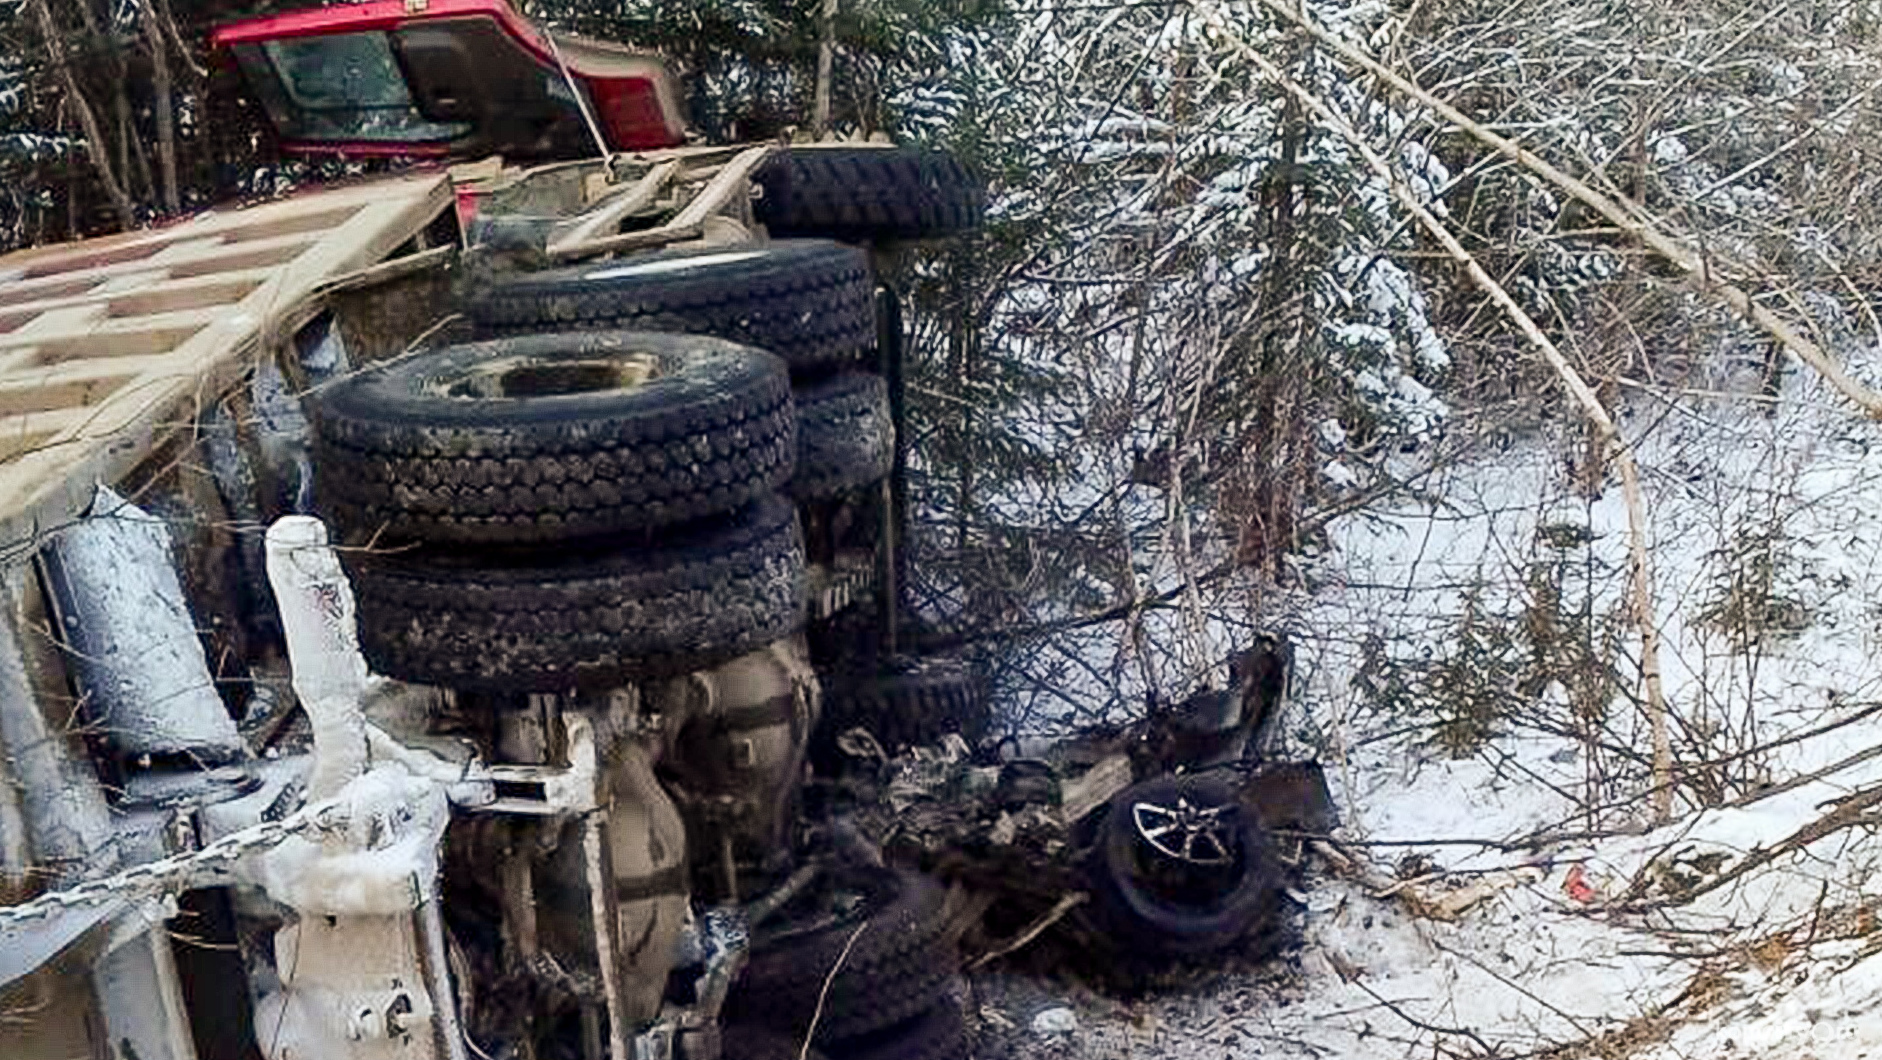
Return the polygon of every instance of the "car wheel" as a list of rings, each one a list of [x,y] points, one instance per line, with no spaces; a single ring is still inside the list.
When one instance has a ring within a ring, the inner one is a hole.
[[[967,1060],[970,1054],[970,1041],[961,1005],[951,996],[907,1021],[863,1037],[832,1043],[826,1050],[836,1060]]]
[[[813,1040],[822,1045],[860,1037],[900,1024],[929,1009],[959,969],[954,943],[943,934],[944,891],[934,881],[913,872],[864,866],[830,869],[816,885],[754,933],[749,960],[726,1002],[728,1017],[802,1035],[823,998]],[[833,968],[827,993],[823,990]]]
[[[1101,824],[1091,870],[1097,915],[1102,927],[1124,948],[1167,956],[1202,955],[1229,947],[1271,913],[1279,886],[1270,837],[1242,808],[1231,786],[1208,776],[1172,776],[1136,784],[1115,795]]]
[[[846,371],[814,384],[800,386],[795,390],[799,446],[795,471],[788,492],[799,501],[824,499],[848,490],[876,482],[888,475],[894,460],[894,431],[886,383],[880,375]]]
[[[900,754],[912,747],[934,744],[949,733],[959,733],[971,744],[985,734],[989,724],[988,709],[972,670],[958,658],[897,656],[873,674],[857,678],[834,680],[825,690],[824,713],[811,745],[812,764],[825,773],[841,772],[842,758],[835,741],[843,733],[856,726],[867,730],[889,755]]]
[[[804,1050],[799,1042],[768,1028],[735,1023],[721,1029],[720,1060],[824,1060],[824,1054],[816,1049]]]

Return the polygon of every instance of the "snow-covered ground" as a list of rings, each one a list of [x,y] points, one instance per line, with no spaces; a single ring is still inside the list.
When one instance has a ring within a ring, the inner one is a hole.
[[[1413,914],[1414,904],[1314,866],[1296,911],[1300,945],[1265,965],[1228,961],[1142,999],[1105,999],[1077,980],[994,972],[975,979],[984,1057],[1312,1057],[1555,1056],[1852,1058],[1882,1055],[1882,886],[1872,796],[1882,803],[1882,674],[1873,645],[1882,626],[1882,467],[1869,456],[1882,431],[1839,404],[1805,370],[1791,370],[1779,402],[1633,389],[1624,428],[1636,444],[1650,507],[1654,605],[1680,794],[1666,823],[1652,823],[1639,639],[1625,608],[1627,520],[1613,476],[1593,497],[1575,487],[1576,438],[1526,434],[1430,476],[1419,499],[1342,522],[1291,611],[1299,665],[1287,731],[1291,751],[1323,760],[1333,781],[1347,847],[1428,900],[1481,884],[1488,894],[1450,922]],[[1841,352],[1859,378],[1877,375],[1878,349],[1852,342]]]

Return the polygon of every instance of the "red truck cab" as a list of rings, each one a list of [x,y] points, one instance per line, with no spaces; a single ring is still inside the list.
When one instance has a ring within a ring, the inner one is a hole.
[[[610,44],[550,33],[533,25],[502,0],[371,0],[242,21],[217,28],[211,43],[234,62],[272,122],[285,151],[352,156],[401,155],[460,158],[496,154],[517,158],[568,158],[597,153],[584,105],[611,151],[669,148],[685,142],[684,122],[672,77],[657,57]]]

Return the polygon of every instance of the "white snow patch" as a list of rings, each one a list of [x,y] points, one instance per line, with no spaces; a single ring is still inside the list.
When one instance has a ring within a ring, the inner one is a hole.
[[[1077,1054],[1194,1060],[1224,1056],[1397,1060],[1408,1055],[1517,1055],[1637,1025],[1645,1033],[1632,1056],[1855,1060],[1882,1051],[1882,960],[1882,840],[1866,825],[1799,835],[1849,797],[1882,788],[1882,757],[1849,761],[1882,740],[1882,672],[1874,617],[1882,612],[1882,484],[1875,429],[1831,402],[1820,380],[1792,373],[1776,415],[1721,401],[1639,399],[1622,416],[1647,482],[1656,610],[1678,761],[1712,763],[1731,788],[1702,808],[1686,788],[1670,822],[1645,830],[1645,764],[1625,756],[1647,746],[1638,704],[1637,635],[1626,617],[1627,515],[1611,477],[1591,498],[1569,484],[1561,466],[1568,439],[1533,438],[1426,483],[1428,498],[1334,524],[1313,572],[1319,590],[1299,600],[1296,703],[1284,724],[1298,751],[1327,763],[1350,849],[1436,895],[1519,868],[1532,878],[1496,891],[1451,923],[1410,916],[1404,904],[1324,873],[1311,877],[1299,915],[1299,964],[1202,975],[1178,992],[1130,1004],[1078,998]],[[1592,744],[1573,729],[1570,693],[1558,683],[1528,694],[1511,681],[1483,743],[1453,758],[1431,742],[1431,726],[1389,681],[1459,657],[1462,616],[1475,615],[1474,637],[1502,621],[1519,641],[1545,582],[1562,598],[1557,622],[1585,612],[1607,623],[1621,692],[1606,702],[1606,744]],[[1719,615],[1719,596],[1759,535],[1772,535],[1770,592],[1793,602],[1801,621],[1734,648]],[[1377,391],[1417,397],[1421,386],[1403,375],[1367,369],[1358,378]],[[995,1009],[1032,987],[996,975],[982,980]],[[1839,351],[1854,371],[1872,370],[1882,351]]]

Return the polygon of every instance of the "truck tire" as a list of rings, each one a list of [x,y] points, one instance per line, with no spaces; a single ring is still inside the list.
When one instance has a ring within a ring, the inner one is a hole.
[[[716,665],[784,637],[803,625],[806,571],[794,509],[779,497],[766,497],[720,525],[701,528],[683,538],[607,551],[533,550],[520,559],[488,553],[345,553],[357,600],[361,650],[375,672],[413,682],[453,688],[544,692],[615,685],[626,679],[676,675]]]
[[[756,216],[774,236],[820,236],[845,239],[922,239],[949,235],[978,227],[984,215],[985,188],[961,163],[948,154],[915,148],[801,148],[786,149],[760,170],[755,178],[764,193],[755,205]]]
[[[793,395],[798,415],[798,450],[796,466],[788,491],[798,501],[824,499],[853,488],[877,482],[889,474],[894,458],[894,431],[887,384],[880,375],[860,372],[842,372],[818,383],[798,387]]]
[[[629,328],[711,335],[774,352],[796,372],[854,361],[875,344],[874,284],[867,256],[859,250],[829,241],[805,240],[663,251],[609,261],[509,276],[479,292],[467,306],[467,315],[487,335],[580,328]]]
[[[730,512],[785,483],[795,459],[795,419],[785,367],[769,353],[707,337],[637,332],[586,332],[511,338],[447,347],[368,370],[320,392],[315,404],[317,486],[321,505],[343,530],[384,540],[488,544],[546,543],[671,525]]]
[[[795,1035],[806,1032],[821,995],[824,999],[813,1040],[822,1046],[871,1034],[905,1022],[931,1008],[958,970],[958,954],[943,930],[945,893],[937,883],[914,872],[866,866],[847,866],[831,870],[815,889],[819,895],[841,897],[840,913],[788,919],[790,907],[778,915],[788,917],[783,930],[755,932],[748,962],[725,1002],[728,1019],[763,1024]],[[825,996],[824,983],[833,968],[837,969]]]
[[[955,998],[947,997],[934,1006],[903,1023],[867,1036],[832,1044],[827,1051],[843,1060],[969,1060],[970,1042],[961,1006]]]
[[[787,1036],[768,1028],[739,1024],[722,1027],[720,1060],[824,1060],[824,1054],[814,1049],[806,1051]]]
[[[1162,776],[1130,786],[1113,797],[1100,827],[1091,870],[1096,914],[1103,929],[1120,948],[1137,954],[1179,957],[1210,954],[1231,946],[1271,914],[1280,888],[1269,835],[1241,806],[1235,791],[1226,783],[1205,775]]]
[[[832,682],[825,695],[823,715],[811,740],[810,757],[818,771],[833,775],[843,772],[844,757],[836,743],[838,736],[856,726],[867,730],[890,755],[898,755],[913,747],[935,744],[948,733],[960,733],[971,745],[987,732],[989,711],[971,670],[958,659],[899,656],[889,660],[879,672],[848,682]]]

